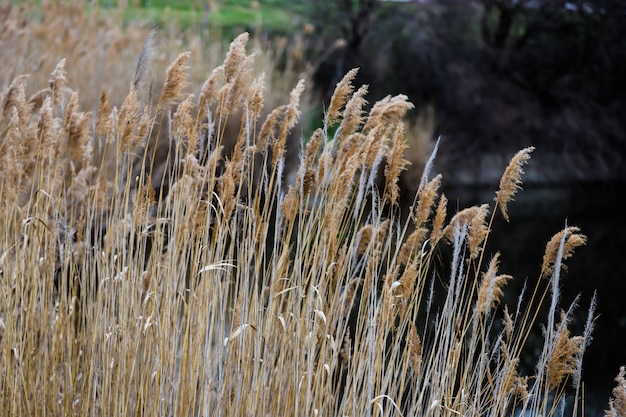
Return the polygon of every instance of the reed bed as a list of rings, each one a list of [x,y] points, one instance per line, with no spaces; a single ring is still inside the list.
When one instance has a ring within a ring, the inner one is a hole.
[[[572,336],[568,329],[578,301],[561,308],[559,301],[560,275],[573,251],[587,240],[578,228],[566,224],[547,245],[540,274],[510,307],[501,304],[505,284],[514,277],[499,272],[499,255],[484,252],[493,221],[509,221],[507,207],[513,201],[533,148],[522,149],[511,159],[492,202],[447,214],[447,199],[440,189],[443,178],[431,172],[437,145],[424,169],[412,206],[400,206],[398,176],[408,168],[404,116],[413,106],[404,95],[388,97],[367,108],[367,86],[352,85],[357,69],[350,71],[337,86],[318,130],[300,141],[299,163],[289,180],[284,159],[298,119],[305,81],[297,82],[283,104],[265,109],[266,80],[254,70],[255,56],[247,53],[248,34],[233,40],[223,61],[197,90],[188,80],[192,53],[181,52],[166,70],[163,88],[156,93],[147,79],[153,42],[149,35],[127,95],[120,108],[110,102],[104,85],[96,112],[84,111],[78,90],[68,93],[66,60],[56,63],[38,105],[26,95],[28,79],[17,75],[3,94],[0,128],[0,415],[68,415],[205,416],[348,415],[359,416],[558,415],[572,393],[571,414],[582,414],[581,365],[593,328],[595,298],[591,300],[583,335]],[[533,374],[521,375],[518,367],[530,334],[542,325],[544,340]],[[623,369],[608,413],[624,414]],[[437,265],[443,252],[450,252],[449,273],[443,276]],[[167,144],[164,158],[155,158],[162,141]],[[239,128],[234,137],[226,127],[234,122]],[[540,307],[547,306],[547,317],[539,317]],[[234,143],[232,151],[224,152],[225,143]]]

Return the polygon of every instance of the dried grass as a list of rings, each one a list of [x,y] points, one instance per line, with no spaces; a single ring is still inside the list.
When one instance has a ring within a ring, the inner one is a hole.
[[[473,415],[554,414],[565,394],[568,380],[575,382],[575,401],[579,403],[580,363],[591,333],[594,299],[583,337],[571,336],[567,328],[573,306],[557,322],[560,265],[586,240],[575,227],[567,227],[548,244],[541,275],[527,304],[511,316],[504,305],[504,286],[511,276],[498,274],[498,254],[485,266],[483,258],[497,206],[508,221],[506,207],[520,185],[521,166],[529,160],[530,148],[516,155],[504,175],[495,202],[463,210],[448,219],[446,197],[438,191],[443,178],[425,173],[413,204],[401,208],[398,178],[408,165],[403,115],[413,107],[404,96],[388,97],[375,104],[364,120],[366,86],[354,90],[355,69],[339,83],[322,126],[303,142],[298,168],[288,170],[286,149],[301,112],[304,82],[297,82],[284,105],[269,104],[263,75],[254,78],[253,54],[247,55],[247,34],[235,39],[224,62],[203,83],[191,82],[192,55],[182,52],[168,68],[157,107],[140,91],[153,67],[153,33],[148,38],[126,100],[110,98],[108,85],[96,86],[98,96],[88,108],[77,92],[65,101],[63,90],[77,67],[70,59],[54,66],[49,87],[37,77],[18,77],[5,83],[0,135],[0,318],[0,415],[223,415]],[[519,365],[549,290],[552,294],[542,352],[534,372],[524,375]],[[623,369],[607,415],[623,414]],[[26,98],[24,87],[50,88],[35,109]],[[451,245],[450,275],[441,275],[442,245]],[[444,281],[440,302],[435,299],[434,281]],[[161,137],[168,143],[162,155],[152,146]],[[329,139],[329,128],[340,121],[343,131]],[[231,139],[226,124],[234,119],[239,129]],[[265,106],[271,109],[259,130],[256,125]],[[384,185],[374,181],[384,163]],[[226,142],[233,141],[232,152],[224,153]]]
[[[609,402],[609,409],[605,413],[605,417],[613,417],[622,416],[626,414],[626,380],[624,377],[626,374],[626,369],[622,366],[619,371],[618,375],[615,379],[617,386],[613,389],[612,396]]]

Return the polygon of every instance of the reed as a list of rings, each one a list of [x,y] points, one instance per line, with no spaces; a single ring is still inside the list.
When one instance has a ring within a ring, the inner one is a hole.
[[[498,273],[498,254],[486,261],[484,248],[494,221],[509,220],[506,209],[521,184],[522,166],[530,160],[530,147],[513,156],[492,202],[447,216],[447,198],[439,191],[443,178],[425,170],[412,206],[400,206],[398,178],[409,166],[404,116],[413,106],[405,96],[386,97],[365,111],[366,87],[354,88],[354,69],[339,84],[321,128],[305,139],[293,180],[287,178],[286,148],[299,118],[304,82],[296,83],[284,103],[266,112],[264,75],[255,76],[254,55],[247,53],[247,34],[234,40],[223,63],[198,85],[188,81],[193,52],[183,52],[170,64],[157,104],[151,102],[153,83],[144,83],[152,53],[143,53],[121,108],[111,105],[104,85],[94,112],[84,111],[78,91],[66,102],[62,98],[73,68],[62,60],[50,76],[50,93],[35,110],[23,91],[30,80],[18,75],[4,93],[0,151],[0,415],[178,415],[435,415],[552,415],[560,409],[573,381],[576,405],[580,399],[582,355],[591,338],[595,299],[583,335],[571,336],[568,329],[576,302],[563,310],[559,303],[559,275],[572,251],[586,240],[577,228],[566,225],[547,246],[542,271],[531,294],[511,312],[501,299],[511,276]],[[539,324],[539,309],[548,304],[543,347],[533,374],[520,375],[519,365],[530,334]],[[451,248],[450,273],[444,277],[437,267],[443,246]],[[608,415],[619,415],[625,395],[617,388]],[[168,142],[164,160],[158,157],[156,137]],[[225,124],[235,119],[240,130],[231,138]],[[435,295],[434,281],[446,281],[445,291]],[[144,45],[154,47],[152,33]],[[616,382],[623,388],[623,369]],[[233,141],[232,152],[222,150]]]

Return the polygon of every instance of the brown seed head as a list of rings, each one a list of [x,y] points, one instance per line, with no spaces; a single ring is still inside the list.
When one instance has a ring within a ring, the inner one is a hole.
[[[444,232],[444,225],[447,213],[447,199],[443,193],[440,197],[439,201],[433,221],[432,226],[432,231],[430,239],[430,243],[431,247],[435,247],[440,240],[443,236]]]
[[[551,354],[550,358],[547,364],[547,381],[548,389],[551,390],[559,386],[564,378],[572,374],[577,369],[577,357],[581,352],[583,340],[582,336],[571,337],[567,326],[565,314],[566,313],[562,312],[561,319],[561,323],[557,325],[557,334]]]
[[[511,316],[509,312],[508,311],[508,306],[505,305],[504,308],[502,323],[505,333],[505,342],[508,342],[507,343],[511,341],[511,336],[513,332],[513,321]]]
[[[117,128],[118,129],[120,150],[125,151],[131,149],[137,145],[137,140],[134,134],[136,128],[139,122],[139,109],[140,107],[137,98],[137,91],[131,86],[130,90],[125,100],[120,109]]]
[[[418,228],[413,231],[401,248],[398,257],[398,263],[402,265],[406,265],[414,255],[415,251],[420,249],[428,232],[427,228]]]
[[[474,259],[478,257],[482,248],[481,247],[485,239],[487,238],[489,231],[487,223],[487,217],[489,213],[489,204],[484,204],[479,207],[479,210],[471,220],[469,224],[468,245],[470,252],[470,258]]]
[[[224,66],[222,65],[214,69],[202,86],[198,104],[198,110],[201,117],[204,117],[208,111],[207,107],[214,103],[217,99],[219,89],[224,77]]]
[[[20,87],[24,91],[23,89],[27,79],[28,79],[29,75],[23,74],[14,79],[9,86],[5,94],[2,106],[2,112],[0,115],[5,116],[10,115],[9,110],[13,107],[18,107],[18,99],[20,92]]]
[[[272,162],[275,166],[283,156],[286,151],[286,144],[287,136],[296,124],[300,115],[299,106],[300,97],[304,90],[305,84],[302,78],[290,94],[290,102],[286,109],[285,114],[279,129],[279,135],[272,148],[273,154]]]
[[[156,202],[156,194],[154,189],[151,185],[151,181],[147,178],[146,184],[141,186],[138,190],[133,202],[133,223],[139,225],[143,225],[147,223],[149,210]]]
[[[300,198],[298,189],[292,185],[290,185],[288,191],[283,200],[281,205],[281,209],[283,213],[283,216],[287,224],[289,224],[296,219],[294,218],[298,212]]]
[[[501,393],[505,395],[518,393],[518,374],[517,369],[519,362],[519,358],[511,358],[509,351],[509,346],[505,343],[501,343],[500,348],[501,354],[504,362],[501,369],[498,373],[498,378],[500,379]]]
[[[317,154],[323,138],[323,133],[320,127],[313,134],[306,146],[304,158],[298,173],[298,182],[301,184],[304,196],[308,196],[312,191],[316,184],[315,173],[315,162]]]
[[[172,118],[173,134],[174,137],[172,139],[176,141],[176,146],[183,146],[186,142],[187,148],[185,153],[191,153],[195,152],[199,137],[191,112],[193,108],[193,94],[191,94],[179,104]]]
[[[408,342],[411,368],[412,368],[415,375],[419,374],[421,366],[422,346],[420,338],[415,325],[411,320],[409,323]]]
[[[419,259],[415,259],[407,265],[402,274],[400,280],[402,293],[401,294],[402,300],[401,300],[404,305],[408,305],[414,290],[415,284],[419,274],[418,267],[420,261]]]
[[[7,200],[17,198],[20,194],[20,188],[22,179],[24,175],[24,147],[21,140],[18,113],[17,109],[13,106],[12,115],[4,139],[0,145],[0,181],[6,191]]]
[[[363,85],[356,91],[348,101],[345,107],[343,119],[340,129],[341,129],[338,139],[340,141],[346,137],[356,132],[363,123],[364,119],[364,106],[368,103],[364,97],[368,91],[368,85]]]
[[[370,243],[372,236],[372,228],[371,224],[367,224],[361,228],[361,229],[358,233],[358,241],[357,254],[361,255],[365,253]]]
[[[507,206],[508,202],[513,201],[516,193],[521,187],[521,176],[524,172],[522,168],[527,163],[530,158],[530,153],[536,148],[532,147],[528,147],[521,150],[516,153],[509,163],[500,181],[499,189],[496,193],[495,202],[499,207],[502,214],[506,221],[509,221]]]
[[[349,71],[337,85],[335,89],[326,115],[325,122],[328,126],[332,126],[340,120],[341,114],[341,110],[354,90],[352,83],[359,69],[358,68],[354,68]]]
[[[605,416],[608,417],[621,417],[626,416],[626,381],[625,377],[626,373],[626,368],[622,366],[617,377],[615,379],[617,386],[613,389],[612,393],[612,397],[609,401],[609,410],[606,411]]]
[[[370,112],[364,127],[363,130],[366,131],[380,125],[385,126],[393,126],[402,122],[407,111],[414,108],[414,105],[408,101],[408,97],[405,95],[398,95],[396,96],[387,96],[375,103]]]
[[[63,126],[66,130],[69,130],[69,125],[72,114],[76,112],[78,108],[79,96],[78,92],[76,92],[72,94],[72,95],[69,102],[66,107],[65,111],[65,115],[64,119]]]
[[[160,100],[162,105],[173,103],[183,98],[182,91],[187,87],[188,83],[186,80],[189,70],[188,62],[192,52],[187,51],[180,54],[169,67],[167,70],[166,80]]]
[[[38,159],[50,158],[53,159],[57,152],[52,148],[55,146],[55,122],[52,111],[52,99],[48,96],[44,101],[41,107],[38,125],[38,137],[39,141],[38,152]]]
[[[107,122],[111,109],[108,100],[106,92],[103,88],[101,94],[98,113],[98,118],[96,122],[96,134],[100,137],[106,137],[110,131],[110,127]]]
[[[256,147],[258,152],[264,152],[270,144],[274,143],[276,135],[276,131],[279,124],[284,113],[287,111],[288,105],[283,105],[276,108],[270,112],[262,126],[258,135]]]
[[[484,274],[479,288],[476,309],[477,313],[481,316],[485,316],[492,309],[498,304],[503,294],[503,287],[512,277],[509,275],[497,275],[500,254],[496,253],[492,258],[489,264],[488,269]]]
[[[234,81],[237,76],[246,57],[246,53],[245,48],[249,38],[249,34],[245,32],[241,34],[230,44],[229,51],[224,62],[224,68],[225,82],[228,83]]]
[[[57,106],[61,104],[63,90],[67,82],[65,68],[66,60],[64,57],[57,65],[55,69],[51,74],[49,81],[49,86],[51,90],[52,94],[52,100],[53,106]]]
[[[81,163],[83,167],[90,163],[92,153],[92,149],[90,145],[91,129],[90,130],[91,113],[77,112],[73,112],[70,117],[68,133],[68,145],[71,159]]]
[[[241,108],[247,100],[249,87],[251,78],[251,73],[255,56],[253,55],[244,57],[237,74],[235,78],[226,84],[230,87],[226,99],[226,106],[225,110],[226,114],[232,114]]]
[[[467,226],[468,232],[467,241],[471,259],[477,258],[480,253],[481,245],[488,234],[486,218],[489,211],[489,205],[483,204],[484,205],[469,207],[459,212],[451,219],[449,224],[444,230],[444,234],[448,241],[452,241],[456,228],[459,227]]]
[[[400,175],[410,163],[409,161],[404,158],[404,151],[408,148],[404,135],[404,129],[403,124],[399,123],[393,131],[392,143],[387,153],[387,164],[385,168],[385,178],[384,197],[392,206],[397,204],[399,196],[399,188],[397,184]]]
[[[572,256],[575,248],[586,244],[587,238],[586,236],[580,233],[580,228],[573,226],[569,226],[553,236],[547,244],[543,258],[541,273],[541,277],[546,277],[551,276],[554,271],[554,266],[556,262],[562,240],[565,235],[565,238],[561,261],[568,259]],[[562,261],[561,265],[564,270],[568,269]]]
[[[418,202],[416,210],[412,215],[413,220],[416,227],[420,227],[425,224],[428,219],[429,218],[436,199],[441,182],[442,175],[439,175],[432,180],[428,182],[418,190]]]
[[[254,124],[259,119],[261,111],[263,107],[264,102],[265,84],[265,73],[262,73],[259,77],[254,80],[248,92],[248,98],[247,96],[248,104],[248,109],[251,113],[251,118]]]

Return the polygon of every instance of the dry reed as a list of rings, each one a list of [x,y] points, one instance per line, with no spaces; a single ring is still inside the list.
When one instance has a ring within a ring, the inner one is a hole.
[[[508,222],[507,206],[520,186],[521,168],[529,159],[531,147],[516,154],[504,175],[493,206],[486,204],[461,211],[448,219],[446,197],[438,191],[443,178],[425,173],[408,217],[403,219],[398,178],[409,165],[403,117],[412,106],[405,96],[388,97],[374,104],[365,120],[366,87],[353,88],[356,70],[350,71],[337,87],[322,125],[302,147],[298,169],[287,172],[287,147],[300,113],[304,82],[296,82],[286,104],[273,107],[258,130],[256,124],[267,101],[263,75],[254,79],[253,55],[246,55],[247,34],[235,39],[224,62],[201,84],[189,83],[191,54],[182,52],[167,69],[158,107],[138,94],[150,69],[154,33],[149,34],[127,97],[119,109],[98,85],[97,115],[82,111],[78,92],[66,102],[62,93],[71,61],[60,61],[50,78],[50,93],[33,112],[21,87],[28,79],[18,76],[4,91],[0,154],[0,374],[0,415],[223,415],[470,415],[554,414],[565,395],[568,378],[580,387],[580,362],[591,333],[594,299],[583,338],[569,334],[572,307],[555,323],[559,297],[558,277],[562,264],[585,239],[575,227],[567,227],[548,244],[541,275],[527,305],[510,316],[503,300],[504,284],[512,278],[498,273],[498,255],[483,265],[484,250],[497,209]],[[523,375],[519,365],[547,292],[552,290],[542,354],[534,371]],[[624,405],[622,369],[608,415],[619,415]],[[447,276],[438,268],[442,245],[451,245],[450,272]],[[163,162],[157,159],[154,137],[166,137],[168,145]],[[234,118],[241,129],[230,139],[225,124]],[[328,128],[340,121],[342,131],[332,138]],[[227,157],[222,150],[229,139],[236,143]],[[384,185],[374,181],[384,163]],[[156,164],[166,172],[155,185]],[[434,290],[434,281],[446,282],[441,292]]]

